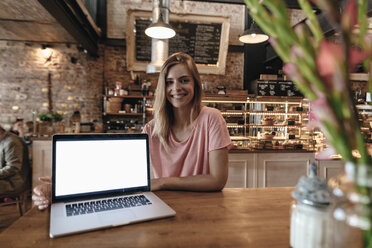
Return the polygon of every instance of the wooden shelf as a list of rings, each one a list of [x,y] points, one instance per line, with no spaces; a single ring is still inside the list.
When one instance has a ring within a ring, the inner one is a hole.
[[[145,113],[104,113],[104,115],[111,115],[126,116],[141,116]]]
[[[350,73],[350,80],[355,81],[366,81],[367,83],[369,76],[369,74],[367,73]]]
[[[294,116],[306,114],[309,112],[303,111],[294,112],[292,111],[288,112],[282,111],[263,111],[251,110],[247,111],[241,110],[224,110],[226,111],[221,111],[221,114],[224,116],[242,116],[243,114],[258,115],[285,115],[290,116],[290,115]]]
[[[227,128],[241,128],[248,127],[265,128],[302,128],[302,126],[301,124],[289,125],[272,125],[254,124],[243,124],[231,123],[227,123]]]
[[[284,137],[273,137],[273,139],[267,139],[261,138],[254,136],[247,136],[248,139],[252,141],[308,141],[308,139],[306,138],[297,137],[293,139],[289,139]]]
[[[276,124],[272,125],[255,124],[254,124],[246,124],[247,126],[252,127],[256,127],[261,128],[259,127],[272,128],[286,128],[284,127],[291,128],[301,128],[302,126],[302,124],[288,125],[277,124],[276,126]]]
[[[243,114],[245,114],[244,110],[228,110],[224,111],[221,111],[221,114],[224,116],[243,116]]]
[[[140,99],[138,98],[142,99],[144,98],[148,99],[152,99],[153,97],[154,96],[149,96],[133,95],[118,96],[108,95],[103,95],[104,97],[111,98],[125,98]]]
[[[307,111],[286,111],[288,112],[282,111],[271,111],[254,110],[250,110],[245,112],[245,113],[255,115],[296,115],[307,114]]]

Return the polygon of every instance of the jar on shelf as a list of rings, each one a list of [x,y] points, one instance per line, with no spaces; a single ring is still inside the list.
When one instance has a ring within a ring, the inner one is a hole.
[[[309,177],[301,177],[296,188],[292,193],[292,195],[296,201],[291,205],[290,244],[292,248],[311,248],[316,247],[320,248],[333,247],[332,232],[331,203],[331,195],[328,189],[327,183],[325,179],[320,179],[317,175],[317,167],[315,163],[311,163]]]

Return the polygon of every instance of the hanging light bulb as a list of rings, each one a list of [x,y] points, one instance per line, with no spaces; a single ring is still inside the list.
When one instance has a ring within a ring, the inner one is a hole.
[[[153,17],[153,23],[145,30],[145,34],[150,37],[152,38],[159,39],[168,39],[174,37],[176,33],[174,29],[170,26],[168,22],[169,10],[168,5],[169,7],[169,0],[154,0]]]

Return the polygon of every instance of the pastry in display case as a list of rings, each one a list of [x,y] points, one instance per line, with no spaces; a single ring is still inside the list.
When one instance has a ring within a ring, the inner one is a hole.
[[[273,126],[276,121],[277,120],[273,117],[265,117],[262,119],[261,120],[262,125]]]
[[[360,124],[361,130],[364,136],[365,140],[365,141],[368,145],[372,146],[372,120],[372,107],[370,104],[366,103],[367,104],[360,104],[356,105],[356,108],[358,112],[358,119]]]
[[[246,136],[247,122],[246,124],[247,95],[237,96],[212,94],[210,94],[203,97],[202,101],[204,106],[212,107],[220,110],[223,117],[225,118],[227,127],[232,141],[237,147],[248,147],[250,142],[249,138]]]
[[[226,96],[222,97],[216,96],[207,96],[202,100],[205,105],[219,109],[226,121],[232,142],[235,144],[236,148],[247,149],[266,149],[270,150],[289,149],[316,151],[316,140],[314,132],[307,130],[306,125],[308,121],[308,114],[310,106],[308,100],[302,97],[261,97],[249,96],[241,97]]]

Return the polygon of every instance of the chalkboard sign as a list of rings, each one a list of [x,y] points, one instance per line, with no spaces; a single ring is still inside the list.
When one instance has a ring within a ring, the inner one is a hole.
[[[152,39],[149,37],[144,33],[146,28],[150,25],[151,21],[149,20],[136,20],[135,26],[136,30],[135,42],[136,46],[135,47],[136,51],[135,55],[137,61],[147,61],[147,62],[151,61],[151,45]]]
[[[169,55],[176,52],[185,52],[194,58],[200,73],[217,74],[224,74],[228,43],[229,18],[225,17],[221,17],[194,15],[178,15],[172,14],[170,17],[170,23],[176,32],[176,36],[168,40],[169,51]],[[129,10],[127,24],[133,24],[133,26],[128,25],[127,30],[127,54],[128,70],[146,70],[146,66],[151,62],[151,38],[145,35],[144,31],[150,24],[151,12],[134,10]]]
[[[197,64],[217,64],[218,62],[219,48],[221,36],[222,24],[197,24],[191,23],[171,22],[171,24],[176,30],[177,35],[176,35],[175,39],[169,39],[169,54],[179,51],[185,52],[192,56]]]

